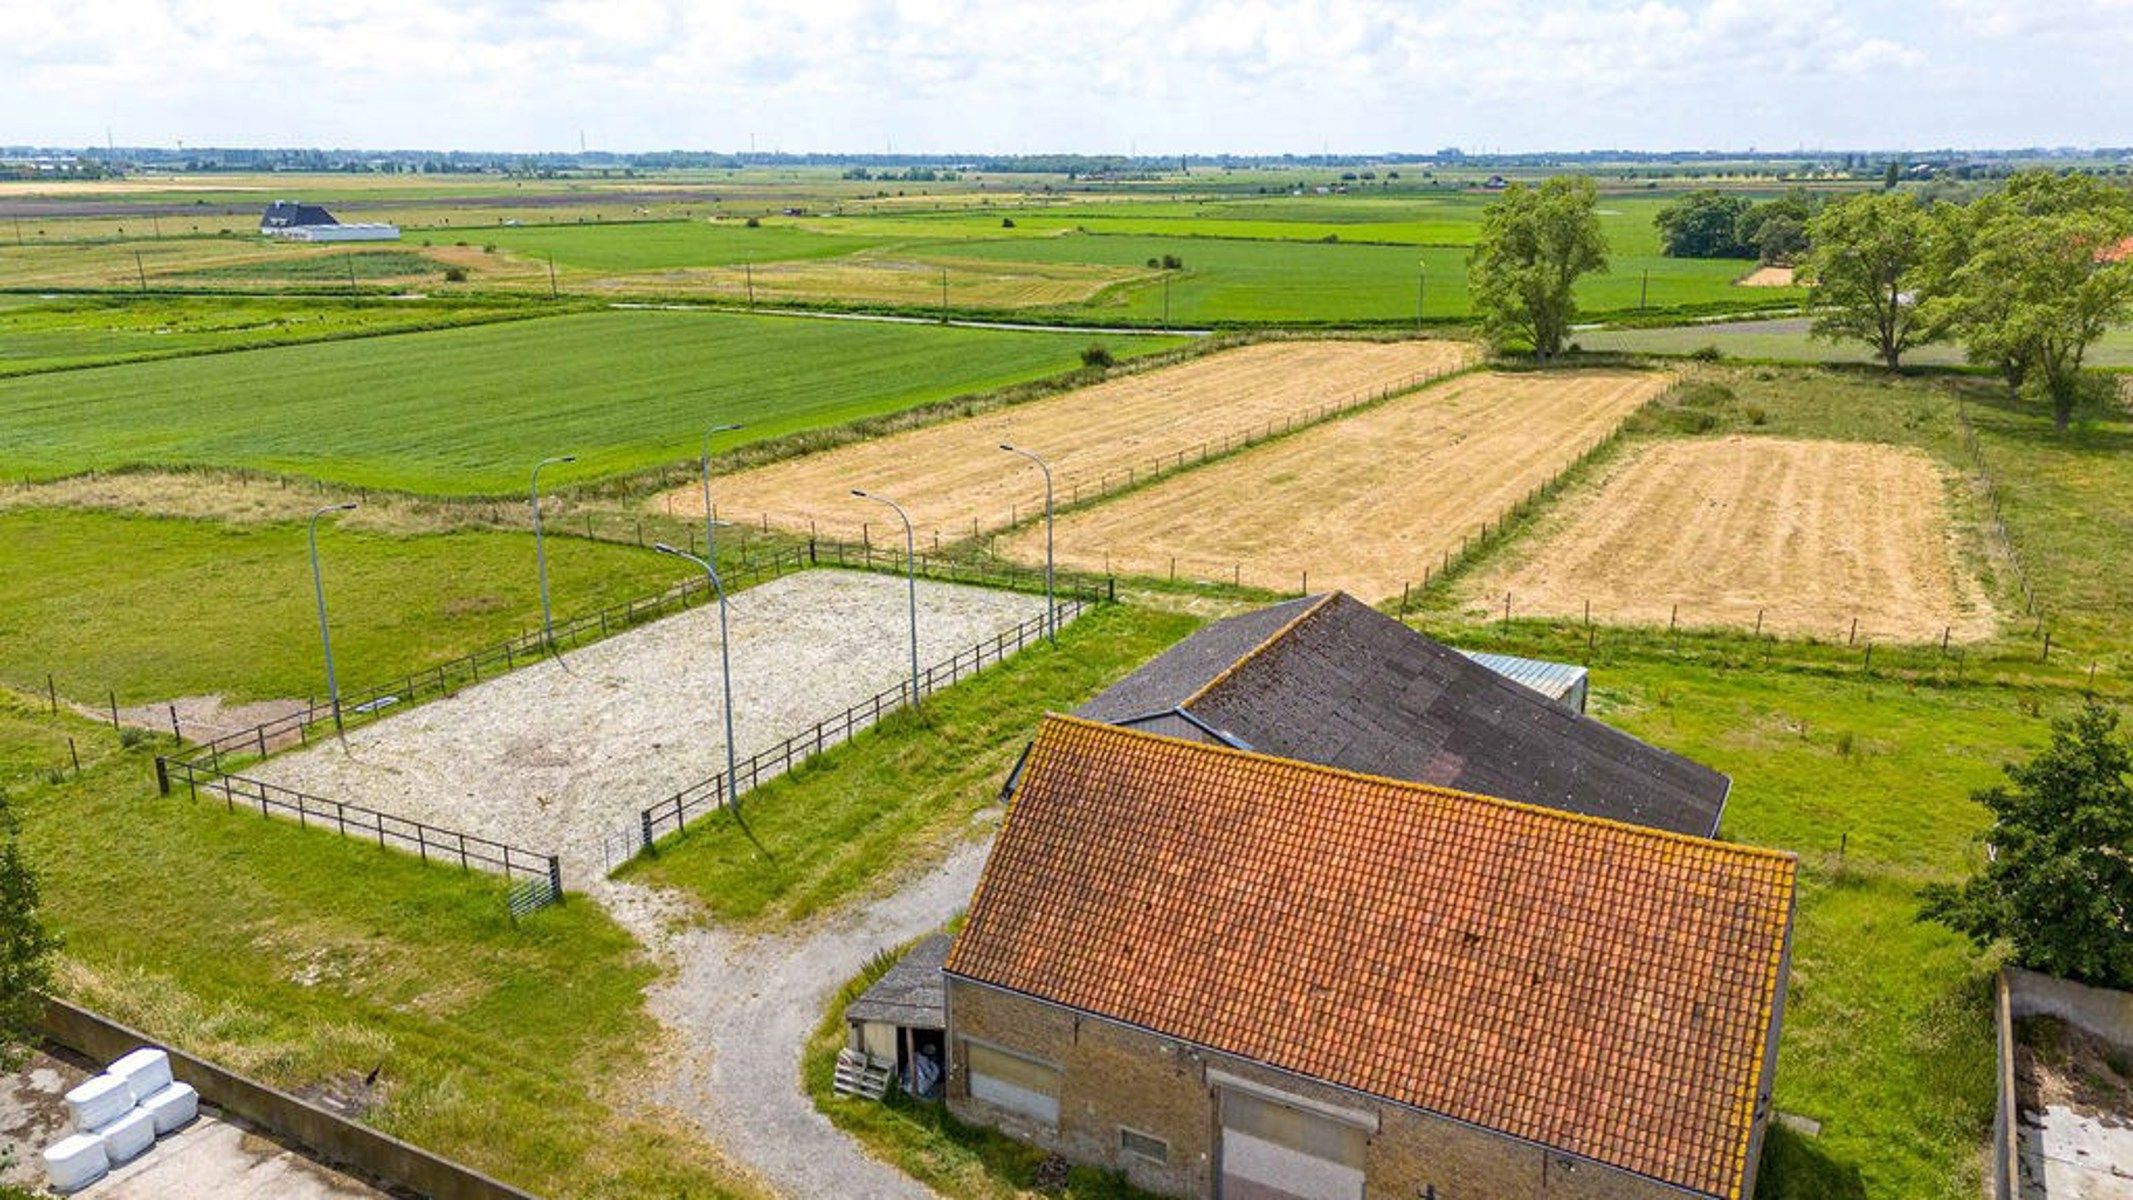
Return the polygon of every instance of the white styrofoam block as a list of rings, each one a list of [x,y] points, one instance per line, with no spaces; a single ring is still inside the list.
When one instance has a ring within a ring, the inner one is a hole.
[[[94,1135],[75,1132],[47,1149],[43,1153],[49,1185],[54,1191],[64,1194],[78,1191],[99,1179],[108,1171],[109,1163],[103,1140]]]
[[[99,1075],[70,1090],[65,1096],[76,1131],[84,1133],[93,1133],[124,1116],[134,1105],[134,1099],[129,1085],[125,1079],[110,1075]]]
[[[154,1143],[156,1132],[154,1119],[147,1111],[136,1108],[98,1132],[96,1136],[102,1140],[106,1154],[111,1164],[117,1165],[134,1159]]]
[[[167,1051],[144,1046],[129,1053],[111,1064],[106,1073],[127,1079],[135,1104],[169,1086],[174,1081]]]
[[[175,1082],[141,1101],[140,1108],[151,1116],[158,1136],[174,1131],[197,1117],[199,1100],[196,1090],[183,1082]]]

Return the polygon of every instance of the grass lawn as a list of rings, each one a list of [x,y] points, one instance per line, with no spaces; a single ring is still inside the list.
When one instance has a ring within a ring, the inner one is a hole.
[[[707,913],[718,920],[781,923],[802,920],[872,886],[908,853],[953,842],[977,831],[972,818],[995,803],[997,790],[1044,712],[1069,710],[1190,632],[1198,622],[1189,615],[1111,605],[1062,628],[1058,650],[1036,644],[1002,664],[927,700],[921,713],[902,712],[741,799],[743,827],[723,811],[660,843],[657,854],[638,858],[624,868],[623,877],[683,890],[701,901]]]
[[[124,704],[216,693],[231,701],[323,695],[324,688],[305,529],[301,524],[240,525],[51,509],[0,512],[0,643],[0,683],[40,693],[50,672],[64,697],[99,706],[113,689]],[[385,681],[494,643],[538,625],[539,609],[532,539],[527,535],[483,531],[395,538],[321,523],[320,548],[340,680],[350,689]],[[572,614],[654,593],[684,577],[672,560],[633,548],[557,536],[548,540],[550,591],[557,615]]]
[[[1078,370],[1085,336],[709,313],[634,311],[580,314],[467,328],[88,369],[0,381],[0,475],[32,479],[136,465],[247,467],[305,475],[353,485],[438,494],[518,495],[533,460],[575,452],[579,462],[543,473],[555,487],[677,462],[697,453],[706,424],[736,421],[748,429],[723,436],[721,449],[893,412]],[[1130,356],[1176,345],[1170,338],[1106,337],[1114,354]]]
[[[0,375],[383,333],[436,328],[509,318],[539,312],[524,305],[435,302],[156,297],[152,298],[0,299]]]
[[[89,762],[82,776],[49,784],[38,769],[7,784],[30,862],[41,877],[47,919],[64,940],[59,991],[110,1016],[280,1088],[368,1099],[367,1123],[548,1197],[753,1196],[711,1148],[649,1114],[631,1114],[625,1088],[659,1038],[641,994],[655,972],[632,940],[594,904],[579,898],[512,924],[498,878],[425,866],[409,856],[153,791],[148,750],[120,750],[110,731],[80,720],[44,718],[23,698],[0,691],[0,770],[47,755],[50,738],[74,735]],[[361,1084],[376,1069],[376,1089]]]

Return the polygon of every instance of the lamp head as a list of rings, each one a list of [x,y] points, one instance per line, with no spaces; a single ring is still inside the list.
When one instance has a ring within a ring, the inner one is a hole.
[[[864,490],[855,488],[851,490],[851,495],[860,498],[870,498],[868,493]]]

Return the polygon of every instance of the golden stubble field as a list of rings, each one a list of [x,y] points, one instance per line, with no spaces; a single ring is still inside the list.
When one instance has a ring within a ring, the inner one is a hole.
[[[1050,461],[1059,505],[1122,483],[1130,470],[1138,477],[1222,448],[1367,394],[1398,389],[1463,368],[1476,354],[1469,344],[1444,341],[1308,341],[1262,342],[1062,394],[715,478],[713,501],[721,518],[846,539],[891,540],[902,532],[888,510],[849,495],[860,486],[903,504],[924,543],[968,538],[973,530],[999,529],[1042,508],[1043,478],[1033,464],[999,450],[1001,442],[1025,447]],[[700,492],[694,485],[677,488],[656,501],[678,515],[702,515]]]
[[[1371,602],[1398,593],[1479,529],[1584,454],[1672,382],[1665,374],[1624,370],[1470,375],[1311,429],[1070,515],[1057,524],[1059,562],[1083,570],[1232,582],[1284,590],[1341,588]],[[1043,530],[1021,529],[1003,544],[1003,552],[1023,562],[1042,562]]]
[[[1514,613],[1582,618],[1589,600],[1594,619],[1614,623],[1755,628],[1777,634],[1848,639],[1855,619],[1860,641],[1976,640],[1993,635],[1997,621],[1981,586],[1964,564],[1955,523],[1950,519],[1947,475],[1921,450],[1877,444],[1734,436],[1651,444],[1625,460],[1551,518],[1504,565],[1482,573],[1463,593],[1476,607],[1498,612],[1508,592]]]

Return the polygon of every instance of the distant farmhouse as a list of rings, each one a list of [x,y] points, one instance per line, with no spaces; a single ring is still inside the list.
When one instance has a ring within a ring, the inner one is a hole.
[[[944,967],[949,1108],[1075,1160],[1125,1171],[1137,1185],[1169,1195],[1247,1200],[1362,1200],[1367,1197],[1655,1200],[1750,1197],[1767,1119],[1789,958],[1796,867],[1792,856],[1056,715],[1040,726],[1002,830]]]
[[[401,235],[398,226],[385,223],[364,223],[342,224],[323,207],[291,201],[275,201],[268,206],[262,216],[260,231],[263,236],[293,241],[317,242],[386,241],[398,240]]]

